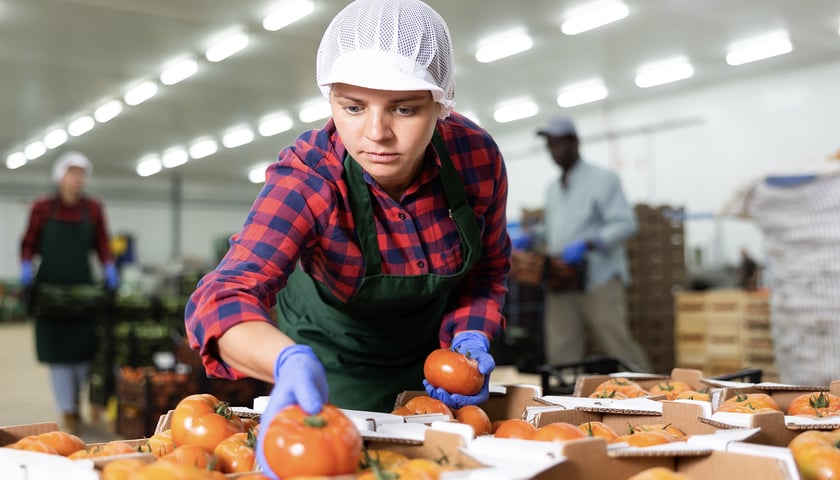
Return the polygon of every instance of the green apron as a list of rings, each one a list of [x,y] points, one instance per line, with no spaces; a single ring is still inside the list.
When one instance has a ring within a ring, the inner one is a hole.
[[[392,411],[397,395],[400,391],[422,389],[423,365],[427,354],[439,347],[439,331],[451,292],[481,257],[481,233],[474,212],[466,200],[466,193],[441,139],[435,131],[433,142],[441,162],[440,177],[452,217],[460,234],[464,264],[458,273],[451,275],[424,274],[411,276],[382,274],[382,257],[378,245],[369,190],[359,165],[349,154],[345,154],[344,165],[351,211],[354,217],[361,250],[366,263],[366,273],[355,296],[343,305],[330,293],[329,289],[298,268],[289,278],[286,286],[278,295],[278,322],[281,330],[297,342],[311,346],[325,367],[330,393],[330,402],[342,408],[373,411]]]
[[[39,250],[41,261],[36,278],[36,292],[39,284],[62,286],[68,286],[94,283],[90,266],[89,255],[94,232],[87,210],[83,209],[81,222],[68,222],[54,219],[59,200],[55,199],[51,206],[51,215],[40,235]],[[96,316],[36,315],[35,322],[36,351],[38,360],[43,363],[72,363],[90,360],[96,351]]]

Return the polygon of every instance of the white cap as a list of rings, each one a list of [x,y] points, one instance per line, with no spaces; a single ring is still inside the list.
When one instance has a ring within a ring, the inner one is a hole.
[[[93,168],[92,164],[86,156],[78,152],[72,151],[68,151],[59,156],[54,163],[52,171],[52,177],[55,183],[60,183],[69,168],[73,166],[80,167],[84,169],[86,173],[86,177],[90,178]]]
[[[328,97],[332,83],[341,83],[373,89],[395,91],[430,90],[434,100],[442,105],[440,118],[446,118],[454,107],[454,59],[448,27],[440,15],[420,0],[356,0],[339,12],[325,31],[317,53],[316,80],[323,94]]]
[[[540,129],[536,134],[549,137],[577,137],[577,132],[573,121],[568,117],[561,114],[550,119],[547,125]]]

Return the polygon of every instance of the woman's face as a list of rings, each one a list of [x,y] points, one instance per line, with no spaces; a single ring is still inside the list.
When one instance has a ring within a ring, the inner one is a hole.
[[[330,95],[333,117],[338,133],[351,156],[376,180],[379,185],[395,199],[399,199],[414,178],[419,169],[435,128],[440,105],[433,101],[431,93],[425,90],[411,91],[394,91],[376,90],[344,84],[333,84]]]

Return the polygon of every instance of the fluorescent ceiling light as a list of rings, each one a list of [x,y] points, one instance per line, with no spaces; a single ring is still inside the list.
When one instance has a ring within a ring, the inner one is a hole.
[[[68,125],[68,132],[71,136],[76,137],[80,136],[86,133],[94,128],[95,124],[95,120],[90,116],[85,115],[78,118],[72,121]]]
[[[46,153],[47,149],[42,141],[34,141],[26,146],[24,149],[24,154],[28,160],[32,160],[36,159]]]
[[[196,73],[198,69],[198,64],[194,58],[188,58],[164,69],[160,75],[160,81],[165,85],[174,85],[190,77]]]
[[[222,145],[228,148],[233,148],[250,143],[254,138],[254,132],[248,127],[237,127],[230,130],[222,136]]]
[[[174,168],[182,165],[188,162],[189,158],[188,152],[182,147],[174,147],[165,151],[162,156],[161,159],[162,166],[166,168]]]
[[[102,123],[106,123],[121,113],[123,106],[121,102],[115,99],[105,103],[98,107],[94,112],[94,117],[97,122]]]
[[[208,61],[213,62],[218,62],[227,58],[245,48],[249,43],[249,38],[247,34],[243,32],[239,32],[231,35],[207,49],[205,56]]]
[[[765,59],[789,53],[793,50],[792,44],[786,32],[775,32],[731,45],[726,56],[726,62],[730,65],[735,66]]]
[[[146,81],[129,90],[125,95],[124,98],[125,103],[130,106],[135,106],[144,102],[157,94],[158,88],[157,83],[153,81]]]
[[[686,61],[682,60],[678,61],[671,61],[645,66],[639,69],[635,79],[636,85],[641,88],[646,88],[669,83],[689,78],[694,75],[694,69],[692,65]]]
[[[252,167],[249,171],[248,177],[250,182],[256,184],[260,183],[264,183],[265,180],[266,170],[270,164],[268,163],[262,163]]]
[[[15,152],[7,156],[6,160],[6,164],[7,168],[13,170],[21,167],[27,163],[27,160],[25,154],[21,152]]]
[[[499,123],[505,123],[514,121],[535,116],[539,113],[539,108],[537,104],[530,100],[527,100],[516,103],[511,103],[500,107],[495,111],[493,116],[495,121]]]
[[[322,100],[317,103],[311,104],[300,111],[299,116],[300,121],[304,123],[311,123],[329,117],[332,113],[330,103],[324,100]]]
[[[574,35],[606,25],[622,19],[629,15],[629,7],[622,1],[597,1],[571,10],[566,13],[565,18],[561,26],[561,31],[565,34],[570,35]]]
[[[492,37],[484,41],[482,46],[476,51],[475,56],[476,60],[482,63],[488,63],[529,50],[533,45],[533,40],[527,33],[521,32],[515,32]]]
[[[68,135],[66,131],[62,128],[54,128],[47,133],[44,138],[44,142],[45,146],[49,149],[53,149],[64,144],[68,140]]]
[[[562,107],[568,108],[601,100],[608,96],[608,89],[600,80],[567,86],[561,90],[556,100],[558,105]]]
[[[258,127],[258,131],[261,136],[266,137],[272,136],[289,130],[292,128],[294,121],[288,114],[274,114],[264,117],[261,121]]]
[[[139,176],[143,177],[147,177],[156,174],[162,170],[162,165],[160,159],[155,155],[149,155],[142,158],[138,163],[136,167],[136,172]]]
[[[314,11],[314,3],[310,0],[294,0],[288,2],[279,9],[271,13],[264,19],[262,24],[264,29],[271,31],[276,31],[297,21],[305,17]]]
[[[212,139],[202,139],[194,142],[189,148],[189,154],[192,159],[200,159],[216,153],[218,149],[217,143]]]

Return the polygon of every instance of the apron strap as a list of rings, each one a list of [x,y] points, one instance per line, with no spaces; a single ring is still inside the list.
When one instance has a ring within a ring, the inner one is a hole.
[[[344,167],[348,177],[348,181],[366,188],[349,188],[349,201],[356,220],[356,229],[362,252],[366,262],[366,276],[379,275],[382,270],[382,257],[378,244],[369,189],[366,187],[361,166],[347,153],[344,159]],[[451,218],[454,212],[466,204],[466,192],[453,164],[440,134],[435,130],[432,137],[432,142],[441,163],[440,177],[448,205]]]

